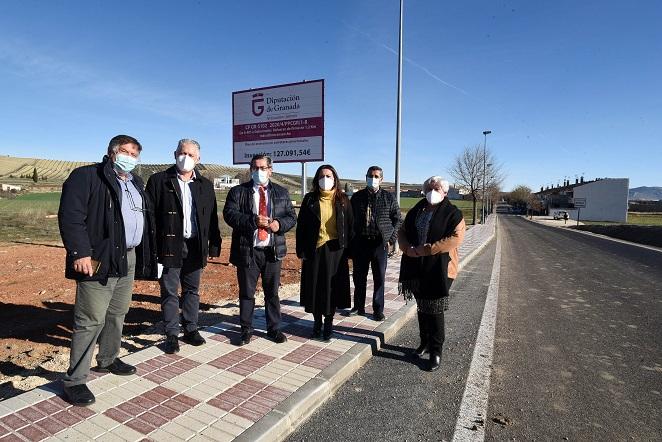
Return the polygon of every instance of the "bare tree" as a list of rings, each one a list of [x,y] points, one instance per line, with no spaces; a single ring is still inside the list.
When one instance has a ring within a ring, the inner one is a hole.
[[[455,182],[456,187],[463,190],[471,196],[473,204],[472,216],[473,214],[472,224],[476,224],[477,201],[484,197],[483,192],[493,191],[498,189],[503,181],[504,177],[500,167],[489,149],[484,152],[484,146],[480,145],[466,146],[461,154],[456,157],[452,166],[448,171]]]

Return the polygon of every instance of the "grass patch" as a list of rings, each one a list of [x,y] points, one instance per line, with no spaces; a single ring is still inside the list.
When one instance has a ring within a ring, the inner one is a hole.
[[[59,207],[60,192],[53,192],[49,193],[31,193],[19,195],[15,198],[5,199],[0,199],[0,241],[59,241],[60,238],[56,215]]]
[[[652,213],[632,212],[628,212],[628,218],[627,225],[656,226],[662,226],[662,213]],[[580,220],[583,224],[590,225],[603,225],[607,226],[624,224],[619,222],[597,221],[592,221]]]

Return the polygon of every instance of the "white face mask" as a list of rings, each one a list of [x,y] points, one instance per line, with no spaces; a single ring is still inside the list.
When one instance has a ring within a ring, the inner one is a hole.
[[[260,169],[256,169],[258,170],[254,170],[251,174],[251,177],[254,183],[264,186],[268,183],[269,176],[268,175],[268,171],[264,171]]]
[[[177,157],[176,161],[176,165],[179,170],[186,173],[192,171],[195,166],[195,161],[192,157],[182,154]]]
[[[379,189],[380,181],[381,181],[380,178],[370,177],[366,178],[367,186],[368,187],[374,190],[378,190]]]
[[[426,193],[426,198],[429,203],[433,205],[440,203],[443,199],[443,195],[439,192],[435,190],[430,191]]]
[[[334,179],[329,177],[323,177],[318,180],[319,185],[322,190],[328,191],[332,189],[334,185]]]

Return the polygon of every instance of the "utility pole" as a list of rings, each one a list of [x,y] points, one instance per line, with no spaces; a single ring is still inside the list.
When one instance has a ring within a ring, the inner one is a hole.
[[[481,210],[482,216],[482,222],[484,225],[486,216],[485,213],[486,208],[485,205],[485,190],[486,168],[486,139],[488,134],[492,134],[490,130],[483,131],[484,138],[483,161],[483,169],[482,192]]]
[[[403,6],[404,0],[400,0],[399,34],[398,59],[398,74],[397,97],[397,112],[396,135],[396,149],[395,172],[395,185],[396,199],[399,205],[400,203],[400,155],[401,133],[402,81],[403,43]]]

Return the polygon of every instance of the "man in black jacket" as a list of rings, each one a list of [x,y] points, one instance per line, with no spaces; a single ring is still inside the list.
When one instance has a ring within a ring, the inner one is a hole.
[[[63,379],[65,399],[76,406],[93,404],[96,398],[86,385],[95,344],[99,344],[96,371],[124,375],[135,374],[136,368],[119,360],[123,322],[131,301],[134,279],[156,279],[157,266],[154,240],[154,222],[150,215],[149,201],[144,192],[142,179],[130,173],[137,163],[142,147],[134,137],[119,135],[110,140],[107,152],[101,163],[81,167],[74,170],[63,184],[58,216],[60,232],[67,253],[65,277],[76,280],[76,296],[69,368]]]
[[[273,172],[271,158],[264,155],[255,155],[251,161],[251,181],[232,188],[228,194],[223,212],[226,223],[233,229],[230,256],[230,262],[236,266],[239,287],[241,336],[240,345],[245,345],[250,342],[252,334],[252,320],[255,302],[254,296],[258,278],[261,274],[264,292],[267,328],[267,337],[278,343],[286,342],[286,336],[279,330],[281,319],[278,291],[280,280],[281,263],[287,252],[285,234],[296,225],[296,216],[287,189],[269,180]]]
[[[200,147],[196,140],[189,139],[181,139],[174,153],[176,164],[165,171],[156,173],[149,178],[147,185],[147,192],[150,196],[154,205],[158,246],[158,260],[163,266],[163,272],[159,280],[161,291],[161,304],[164,320],[166,338],[164,352],[171,354],[179,351],[178,335],[180,330],[180,304],[181,306],[181,324],[184,330],[183,341],[195,346],[203,345],[205,341],[198,331],[199,299],[199,291],[202,269],[206,266],[208,256],[211,258],[220,256],[221,240],[218,220],[216,198],[212,182],[203,176],[194,168],[200,161]],[[181,286],[181,303],[177,292]]]
[[[374,286],[372,303],[373,309],[373,318],[378,321],[384,321],[384,285],[387,262],[388,249],[394,245],[397,239],[397,234],[401,221],[400,208],[394,196],[389,192],[380,188],[380,184],[383,180],[383,170],[378,166],[371,166],[368,170],[366,176],[366,188],[359,190],[352,196],[351,201],[354,217],[354,227],[355,235],[351,249],[353,262],[354,300],[354,306],[350,311],[350,315],[365,315],[365,305],[368,269],[372,268]]]

